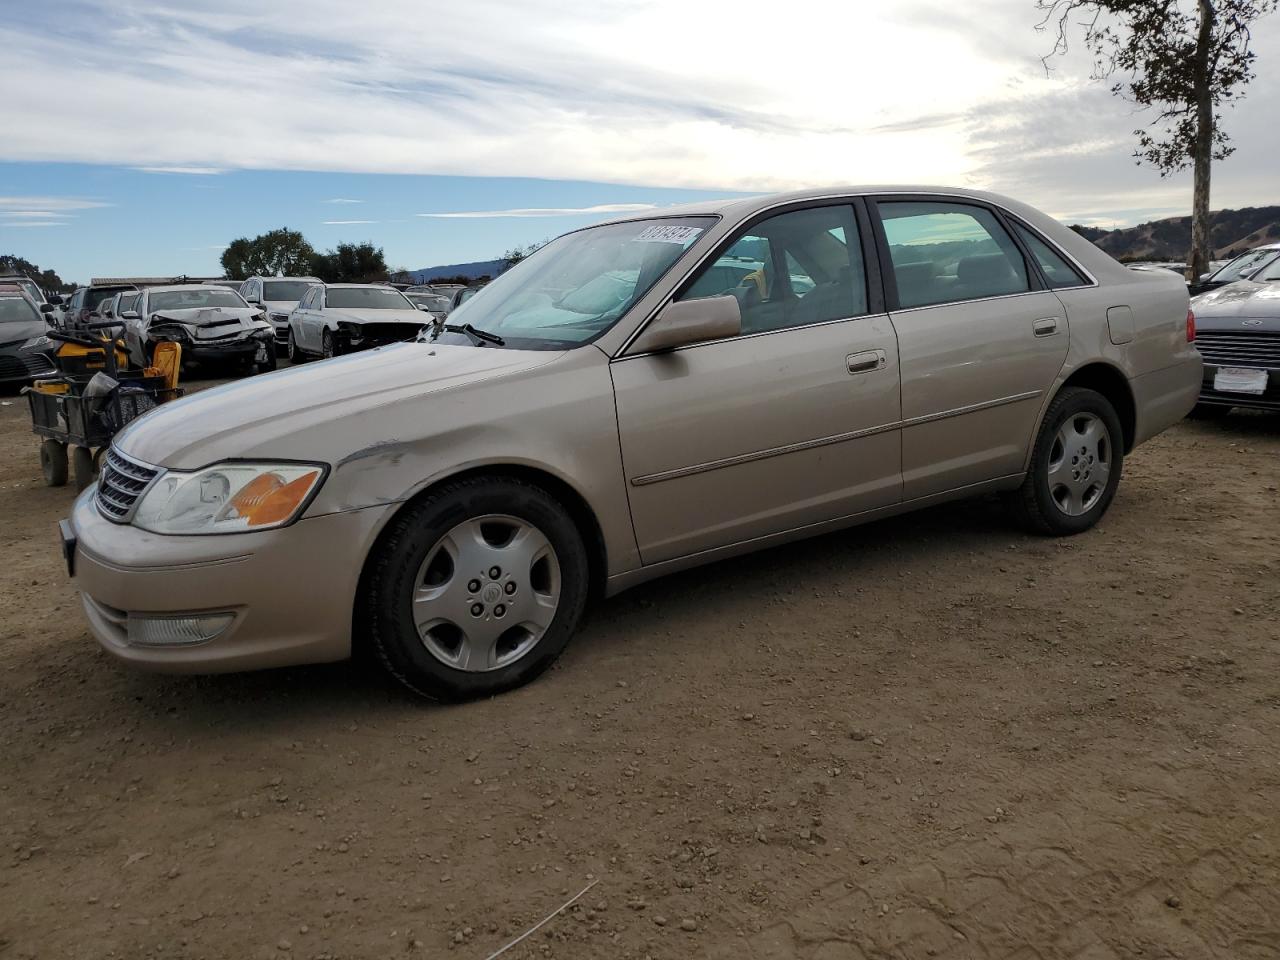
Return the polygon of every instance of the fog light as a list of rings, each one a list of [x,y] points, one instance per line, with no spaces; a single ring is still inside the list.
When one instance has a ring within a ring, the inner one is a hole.
[[[218,614],[176,617],[153,617],[131,614],[127,618],[127,635],[129,644],[139,646],[176,646],[197,644],[207,642],[222,634],[235,618],[233,614]]]

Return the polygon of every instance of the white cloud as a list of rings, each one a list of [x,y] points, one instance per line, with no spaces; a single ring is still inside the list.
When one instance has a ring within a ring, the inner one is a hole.
[[[346,198],[334,198],[323,201],[323,202],[331,204],[359,204],[364,202],[363,200]]]
[[[207,176],[219,175],[225,172],[223,168],[180,165],[163,165],[159,166],[146,166],[134,167],[139,171],[148,173]]]
[[[111,206],[111,204],[91,199],[72,197],[50,196],[0,196],[0,216],[10,216],[27,215],[16,211],[48,211],[51,216],[61,215],[62,211],[76,211]]]
[[[21,221],[0,221],[0,226],[10,228],[31,228],[54,227],[67,225],[65,221],[47,221],[23,220]]]
[[[645,203],[616,203],[577,208],[522,208],[486,211],[440,212],[414,214],[419,217],[448,219],[552,217],[590,215],[596,214],[638,212],[656,209],[656,205]]]
[[[343,225],[366,224],[373,224],[380,221],[365,219],[352,219],[348,220],[329,220],[323,221],[323,225]]]
[[[206,174],[241,168],[567,179],[743,191],[858,182],[951,182],[1014,192],[1042,206],[1096,213],[1090,189],[1114,183],[1105,203],[1127,203],[1136,182],[1144,195],[1131,206],[1187,205],[1186,185],[1132,166],[1133,128],[1143,121],[1104,88],[1090,110],[1070,111],[1090,66],[1075,53],[1047,78],[1039,61],[1050,39],[1033,31],[1038,14],[1030,0],[848,0],[791,0],[784,12],[764,0],[742,0],[729,11],[714,0],[519,0],[475,0],[423,10],[418,0],[385,0],[361,8],[359,30],[334,30],[352,15],[346,0],[193,0],[171,5],[87,0],[76,7],[77,31],[60,30],[52,12],[8,24],[0,86],[24,90],[39,75],[37,94],[9,104],[0,160],[105,163],[132,166],[154,172]],[[1260,77],[1226,120],[1240,150],[1215,175],[1215,203],[1277,200],[1274,68],[1280,57],[1280,17],[1271,17],[1254,30]],[[1047,105],[1061,122],[1049,147],[1015,136],[1023,151],[1001,158],[992,152],[993,132],[1018,127]],[[1072,178],[1070,199],[1061,198],[1059,175]]]

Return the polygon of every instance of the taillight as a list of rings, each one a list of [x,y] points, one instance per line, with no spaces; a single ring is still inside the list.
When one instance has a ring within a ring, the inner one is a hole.
[[[1186,341],[1190,343],[1195,341],[1196,337],[1196,333],[1195,316],[1193,310],[1189,309],[1186,318]]]

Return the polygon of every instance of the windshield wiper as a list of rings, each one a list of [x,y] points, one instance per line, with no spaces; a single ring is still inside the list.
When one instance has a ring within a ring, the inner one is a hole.
[[[470,324],[470,323],[459,325],[444,324],[444,331],[463,333],[471,337],[475,345],[479,346],[488,343],[498,346],[505,346],[505,340],[496,334],[478,329]]]

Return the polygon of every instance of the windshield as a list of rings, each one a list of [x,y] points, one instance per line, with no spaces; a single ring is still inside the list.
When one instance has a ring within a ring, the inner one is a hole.
[[[401,310],[416,309],[399,292],[391,287],[331,287],[326,291],[326,308],[371,309],[394,309]]]
[[[1260,249],[1245,253],[1230,262],[1219,270],[1212,278],[1216,282],[1229,282],[1239,279],[1277,255],[1280,251],[1272,249]]]
[[[39,313],[24,296],[4,296],[0,295],[0,324],[15,322],[29,323],[43,319]]]
[[[149,309],[153,311],[168,310],[178,310],[219,307],[224,308],[244,308],[248,306],[238,294],[228,289],[216,288],[158,292],[150,296]]]
[[[423,293],[409,293],[405,295],[416,304],[425,305],[428,309],[437,310],[435,309],[444,310],[448,308],[448,300],[441,296],[433,294]]]
[[[507,346],[522,349],[563,349],[587,343],[611,328],[715,221],[711,216],[656,219],[605,225],[571,233],[552,241],[469,297],[449,315],[449,326],[468,324],[504,339]],[[452,342],[473,342],[463,333],[437,332],[434,336]]]
[[[121,294],[118,306],[120,312],[135,309],[139,295],[141,294],[135,292],[129,293]]]
[[[1271,251],[1275,258],[1270,264],[1253,277],[1254,280],[1261,281],[1275,281],[1280,280],[1280,251]]]
[[[92,312],[103,302],[112,298],[122,290],[118,287],[107,287],[103,288],[92,288],[87,290],[83,306],[86,309]]]
[[[299,301],[309,288],[318,284],[305,281],[264,281],[262,299],[268,301],[282,301],[295,302]]]

